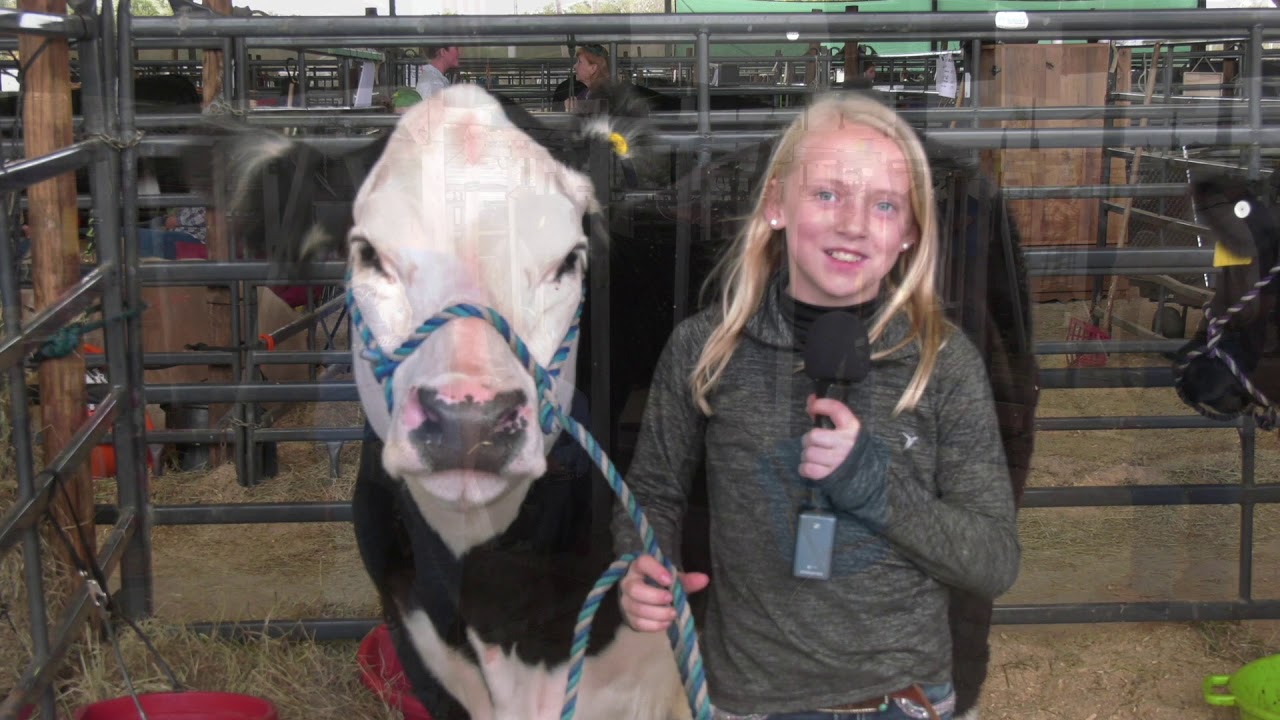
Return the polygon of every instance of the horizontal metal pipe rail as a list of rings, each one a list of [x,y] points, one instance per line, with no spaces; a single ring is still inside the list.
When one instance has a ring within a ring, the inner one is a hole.
[[[1275,601],[1141,602],[1108,602],[1085,604],[1038,604],[998,605],[994,608],[994,624],[1069,624],[1115,622],[1198,622],[1270,619],[1280,615],[1280,600]],[[362,639],[382,622],[378,618],[352,619],[311,619],[298,620],[250,620],[226,623],[194,623],[186,625],[187,629],[198,634],[242,641],[263,637],[316,642],[327,642]]]
[[[144,353],[144,369],[165,369],[178,366],[220,365],[231,365],[234,353],[227,351],[187,351],[183,352],[168,352]],[[319,365],[344,364],[350,362],[352,355],[350,351],[335,350],[331,351],[274,351],[262,355],[256,360],[256,364],[265,366],[306,364]],[[86,366],[90,368],[99,368],[106,367],[105,357],[99,355],[86,355]],[[1097,347],[1091,343],[1090,348]]]
[[[21,12],[4,9],[0,11],[0,33],[7,35],[20,33],[48,37],[61,37],[70,40],[87,40],[96,36],[96,27],[84,17],[80,15],[61,15],[33,12]]]
[[[69,289],[38,314],[23,328],[23,332],[0,344],[0,369],[6,369],[44,344],[53,334],[91,306],[95,294],[99,293],[107,275],[116,270],[108,265],[99,265],[93,269],[75,286]]]
[[[1181,124],[1169,126],[1074,128],[1008,128],[922,127],[922,133],[934,141],[964,149],[1151,148],[1161,150],[1174,146],[1200,145],[1241,147],[1253,144],[1280,145],[1280,126],[1262,126],[1255,130],[1246,126],[1193,126]],[[742,142],[769,142],[776,138],[776,126],[764,117],[737,115],[731,128],[717,128],[712,132],[662,130],[652,133],[637,145],[648,148],[665,147],[681,149],[711,148]],[[209,140],[183,135],[147,135],[139,142],[139,151],[145,157],[176,157]],[[322,149],[339,152],[354,150],[371,144],[375,139],[368,136],[319,136],[308,138],[308,143]],[[287,113],[268,113],[250,122],[272,127],[290,127],[307,124],[302,120],[293,121]],[[740,129],[747,121],[758,119],[769,129]],[[944,122],[944,117],[925,115],[916,122]],[[10,140],[0,145],[11,150],[18,149],[21,144]],[[391,125],[391,120],[377,120],[371,115],[371,125]],[[342,119],[328,122],[355,127],[355,123]],[[548,124],[555,127],[557,114],[547,115]],[[964,119],[958,111],[954,119]]]
[[[774,42],[808,42],[830,38],[858,37],[861,41],[907,39],[922,34],[932,41],[943,38],[1004,40],[1019,31],[998,28],[996,12],[941,12],[933,13],[895,13],[801,14],[797,13],[550,16],[279,17],[264,23],[261,18],[220,18],[188,16],[181,23],[165,18],[137,18],[132,25],[137,38],[214,37],[218,38],[311,37],[400,39],[413,37],[418,45],[436,38],[492,43],[492,35],[561,37],[612,36],[631,43],[638,34],[690,39],[701,31],[713,36],[732,33]],[[1280,18],[1265,10],[1224,9],[1220,10],[1163,10],[1159,12],[1094,11],[1088,12],[1056,11],[1020,13],[1026,20],[1026,32],[1053,39],[1064,33],[1085,33],[1113,39],[1141,38],[1155,34],[1165,38],[1202,36],[1208,31],[1225,30],[1224,37],[1259,26],[1265,39],[1280,33]]]
[[[1026,489],[1022,509],[1081,507],[1158,507],[1192,505],[1216,506],[1249,503],[1280,504],[1280,484],[1258,485],[1155,484],[1149,485],[1036,487]],[[158,505],[152,508],[155,525],[264,524],[286,524],[332,522],[349,523],[354,519],[351,502],[257,503]],[[100,504],[95,507],[95,520],[100,524],[111,524],[117,520],[119,511],[115,505]]]
[[[29,185],[38,183],[81,168],[87,165],[101,141],[96,139],[89,139],[32,159],[17,161],[0,167],[0,191],[7,192],[22,189]]]
[[[1094,352],[1123,354],[1128,353],[1161,353],[1174,352],[1187,343],[1186,339],[1171,339],[1167,340],[1097,340],[1073,342],[1069,341],[1042,341],[1034,344],[1034,354],[1047,355],[1087,352]]]
[[[1032,276],[1067,275],[1118,274],[1131,275],[1213,271],[1212,248],[1095,248],[1067,249],[1035,247],[1024,250],[1028,271]],[[143,264],[137,271],[144,285],[197,286],[245,281],[260,284],[295,284],[298,278],[283,277],[279,268],[266,261],[218,262],[213,261],[201,262],[166,261]],[[339,282],[344,277],[346,264],[342,261],[322,261],[310,265],[309,283]]]
[[[163,384],[149,385],[144,388],[145,403],[181,405],[236,402],[260,403],[354,402],[359,400],[354,383],[349,382],[296,383],[183,384]],[[1127,368],[1081,368],[1045,369],[1040,372],[1041,387],[1045,389],[1078,388],[1107,388],[1172,387],[1172,373],[1169,367],[1131,367]]]

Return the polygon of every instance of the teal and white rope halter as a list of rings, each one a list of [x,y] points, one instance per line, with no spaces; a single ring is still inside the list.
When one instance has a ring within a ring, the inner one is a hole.
[[[426,321],[391,354],[383,351],[365,324],[352,290],[348,272],[346,300],[353,326],[364,346],[360,356],[370,362],[374,376],[382,386],[389,414],[393,406],[392,380],[396,368],[435,331],[453,319],[467,317],[486,319],[502,336],[533,378],[539,399],[539,422],[544,433],[551,436],[559,426],[568,432],[588,453],[622,503],[640,534],[645,552],[654,556],[675,579],[671,590],[678,619],[668,629],[668,635],[677,656],[677,662],[693,716],[698,720],[709,720],[712,716],[695,626],[686,594],[673,565],[661,551],[652,527],[616,468],[592,435],[556,403],[555,383],[578,335],[583,306],[580,302],[571,327],[548,367],[542,368],[502,315],[491,308],[464,304],[449,306]],[[589,593],[580,612],[573,639],[567,685],[561,720],[572,720],[576,711],[578,694],[593,618],[604,596],[624,576],[635,555],[625,554],[611,564]]]

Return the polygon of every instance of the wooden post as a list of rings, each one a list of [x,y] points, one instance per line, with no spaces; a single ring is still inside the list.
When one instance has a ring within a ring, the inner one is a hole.
[[[232,345],[231,328],[231,296],[229,288],[221,286],[207,287],[209,346],[226,347]],[[206,49],[203,53],[202,82],[202,106],[207,108],[210,104],[221,101],[229,103],[230,98],[224,96],[223,75],[224,63],[228,61],[221,50]],[[235,258],[227,227],[219,207],[207,207],[206,212],[207,233],[206,238],[208,260],[218,262],[228,262]],[[210,366],[209,379],[211,383],[222,384],[234,382],[233,368],[228,366]],[[231,406],[224,404],[210,404],[208,416],[211,427],[218,427]],[[203,5],[222,15],[231,15],[232,0],[203,0]],[[213,184],[216,198],[224,183],[224,168],[215,158],[213,164]],[[208,460],[211,467],[221,464],[225,459],[221,446],[210,447]]]
[[[80,280],[81,251],[79,241],[74,174],[68,173],[28,188],[28,220],[32,241],[32,272],[36,308],[44,308]],[[66,39],[20,35],[19,42],[20,61],[28,66],[22,81],[25,156],[31,159],[69,146],[73,143],[69,49]],[[45,465],[50,462],[65,448],[74,432],[87,419],[84,358],[79,352],[66,357],[42,362],[38,374]],[[94,514],[94,488],[87,466],[68,470],[62,481],[68,493],[55,492],[52,505],[55,521],[68,533],[80,558],[95,557]],[[20,10],[66,16],[66,0],[20,0]],[[56,541],[58,557],[66,561],[70,579],[78,566],[72,562],[63,543]]]

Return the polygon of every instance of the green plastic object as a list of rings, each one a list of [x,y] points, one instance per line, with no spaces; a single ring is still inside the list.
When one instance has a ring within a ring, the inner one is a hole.
[[[396,108],[409,107],[421,101],[423,97],[413,88],[400,88],[392,95],[392,105]]]
[[[1212,706],[1237,708],[1239,720],[1280,720],[1280,655],[1271,655],[1247,664],[1231,675],[1215,675],[1204,678],[1203,693],[1206,702]],[[1228,692],[1218,692],[1224,689]]]

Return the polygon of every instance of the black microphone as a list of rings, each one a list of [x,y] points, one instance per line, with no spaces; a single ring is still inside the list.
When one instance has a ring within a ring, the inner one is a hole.
[[[871,368],[870,343],[865,325],[858,315],[838,310],[825,313],[815,320],[809,330],[804,351],[805,373],[814,381],[815,393],[819,398],[834,398],[848,405],[847,396],[850,386],[864,379]],[[828,416],[817,415],[814,427],[835,428]]]

